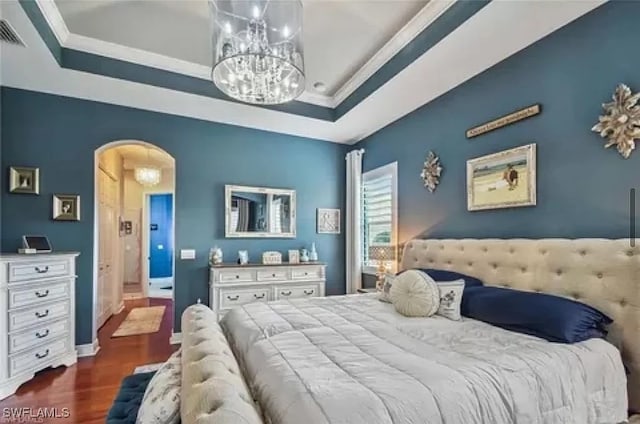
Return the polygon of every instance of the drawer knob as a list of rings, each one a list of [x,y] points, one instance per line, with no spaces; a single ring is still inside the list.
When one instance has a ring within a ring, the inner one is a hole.
[[[44,313],[40,313],[39,311],[36,311],[35,314],[37,318],[43,318],[49,315],[49,311],[47,308]]]
[[[239,295],[237,295],[233,297],[232,297],[228,295],[227,298],[228,300],[233,301],[237,301],[239,299]]]
[[[276,276],[275,272],[274,274],[273,272],[272,277],[274,277],[275,279]]]
[[[50,349],[46,349],[44,353],[36,353],[35,355],[37,359],[42,359],[48,356],[50,351],[48,350]]]
[[[265,298],[265,293],[264,293],[260,295],[254,294],[255,299],[261,299]]]
[[[35,333],[35,336],[40,339],[48,336],[50,332],[49,329],[46,329],[45,332],[42,333],[38,332]]]
[[[238,279],[241,277],[238,275],[236,275],[235,278]]]
[[[308,276],[308,272],[305,272],[304,275],[307,276]]]
[[[289,296],[293,293],[290,291],[286,291],[288,292],[282,291],[281,290],[281,295],[285,296]]]
[[[48,272],[49,268],[49,266],[41,267],[36,266],[34,269],[37,273],[44,273]]]
[[[43,292],[37,291],[36,290],[35,294],[38,298],[42,298],[47,296],[49,294],[49,290],[48,289]]]
[[[306,295],[310,295],[314,294],[314,289],[310,289],[312,290],[304,290],[304,294]]]

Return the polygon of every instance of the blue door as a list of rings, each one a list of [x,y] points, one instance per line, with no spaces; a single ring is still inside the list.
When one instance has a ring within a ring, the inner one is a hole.
[[[149,196],[149,241],[150,245],[149,269],[150,278],[161,278],[172,277],[173,247],[173,203],[172,194],[155,194]]]

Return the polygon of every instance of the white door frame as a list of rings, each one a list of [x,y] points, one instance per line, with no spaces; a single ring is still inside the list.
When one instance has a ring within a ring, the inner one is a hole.
[[[150,273],[149,267],[150,249],[150,195],[172,194],[172,227],[171,229],[173,245],[172,276],[174,280],[172,292],[172,299],[175,300],[175,265],[177,256],[175,250],[175,186],[173,191],[161,190],[150,190],[142,193],[143,197],[142,224],[142,246],[141,251],[143,254],[141,258],[142,289],[143,297],[148,297]]]
[[[152,143],[140,140],[130,140],[124,139],[110,142],[98,147],[94,152],[94,197],[93,195],[94,210],[93,223],[94,221],[93,240],[92,292],[92,344],[93,356],[100,348],[97,336],[97,321],[98,317],[97,310],[98,295],[97,290],[98,286],[99,258],[99,194],[98,190],[99,186],[98,175],[100,153],[117,146],[134,144],[156,149],[160,150],[173,157],[169,152]],[[174,223],[174,246],[175,244],[175,175],[176,166],[174,157],[174,179],[173,183],[174,191],[173,199],[174,205],[173,213]],[[172,300],[175,305],[175,289],[172,292]],[[173,272],[175,277],[175,254],[174,256],[173,267]],[[171,319],[173,329],[173,315]]]

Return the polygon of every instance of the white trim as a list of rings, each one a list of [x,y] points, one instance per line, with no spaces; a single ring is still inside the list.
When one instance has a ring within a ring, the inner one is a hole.
[[[339,88],[335,92],[331,99],[333,104],[332,107],[336,107],[341,103],[385,64],[426,28],[430,25],[456,2],[456,0],[441,0],[439,1],[430,1],[374,55]]]
[[[36,0],[44,16],[59,42],[63,47],[82,51],[141,65],[148,66],[205,80],[210,81],[211,77],[211,67],[152,52],[73,33],[69,31],[56,5],[53,0]],[[415,16],[379,49],[377,53],[368,60],[363,67],[359,69],[341,86],[336,90],[333,96],[325,95],[311,91],[305,90],[297,100],[302,102],[330,108],[335,108],[420,33],[430,25],[450,7],[456,0],[429,1]]]
[[[398,165],[397,161],[395,161],[363,173],[362,180],[363,187],[367,179],[375,179],[384,175],[391,175],[391,211],[392,217],[391,228],[392,232],[390,241],[392,246],[395,246],[396,254],[396,259],[394,262],[392,271],[396,272],[399,258],[398,257]],[[365,265],[363,260],[363,272],[369,274],[376,274],[376,268],[369,265]],[[362,253],[364,255],[364,248]]]
[[[97,338],[93,342],[88,344],[76,345],[77,356],[82,357],[95,356],[99,352],[100,348],[99,342]]]
[[[55,36],[60,44],[65,46],[71,34],[57,6],[53,0],[37,0],[36,2],[44,17]]]
[[[172,334],[170,337],[169,341],[171,345],[175,345],[183,343],[182,342],[182,336],[181,332],[175,333],[172,332]]]

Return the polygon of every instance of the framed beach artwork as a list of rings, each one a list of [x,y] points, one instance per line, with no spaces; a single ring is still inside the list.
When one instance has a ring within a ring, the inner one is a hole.
[[[317,211],[317,233],[324,234],[340,234],[340,209],[318,208]]]
[[[536,205],[536,144],[531,144],[472,159],[467,161],[467,206],[469,211],[516,207]]]

